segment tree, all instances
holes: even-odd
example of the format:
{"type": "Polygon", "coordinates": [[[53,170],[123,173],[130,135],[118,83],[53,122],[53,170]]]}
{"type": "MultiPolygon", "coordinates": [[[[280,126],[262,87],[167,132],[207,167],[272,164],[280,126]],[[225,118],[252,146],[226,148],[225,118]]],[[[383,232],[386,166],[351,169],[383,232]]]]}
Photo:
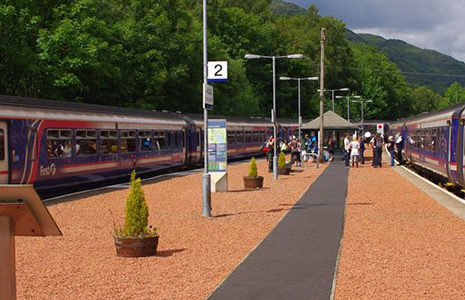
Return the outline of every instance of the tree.
{"type": "Polygon", "coordinates": [[[454,82],[445,92],[443,99],[438,107],[442,108],[447,107],[461,103],[465,102],[465,90],[461,84],[457,82],[454,82]]]}
{"type": "Polygon", "coordinates": [[[351,46],[354,51],[358,72],[357,76],[359,84],[358,93],[368,99],[372,99],[373,101],[365,113],[365,119],[376,119],[393,120],[405,116],[408,112],[412,112],[411,90],[402,74],[396,65],[388,60],[385,54],[375,51],[371,46],[357,45],[351,46]]]}
{"type": "Polygon", "coordinates": [[[436,93],[431,89],[426,87],[419,87],[413,90],[413,104],[414,114],[419,114],[424,112],[428,112],[436,110],[440,107],[441,100],[442,100],[440,95],[436,93]]]}

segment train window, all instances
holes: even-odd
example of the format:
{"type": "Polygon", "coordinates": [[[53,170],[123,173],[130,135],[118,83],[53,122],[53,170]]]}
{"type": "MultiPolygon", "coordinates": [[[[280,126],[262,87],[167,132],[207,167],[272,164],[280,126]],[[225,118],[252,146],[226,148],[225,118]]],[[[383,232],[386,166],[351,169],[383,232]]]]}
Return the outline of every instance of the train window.
{"type": "Polygon", "coordinates": [[[139,131],[138,136],[139,134],[140,146],[140,151],[148,151],[152,150],[153,146],[152,132],[150,131],[139,131]]]}
{"type": "Polygon", "coordinates": [[[229,131],[227,133],[227,143],[230,144],[234,144],[235,140],[235,132],[229,131]]]}
{"type": "Polygon", "coordinates": [[[5,137],[4,130],[2,129],[0,129],[0,161],[6,160],[5,159],[5,137]]]}
{"type": "Polygon", "coordinates": [[[47,130],[47,136],[46,134],[47,144],[47,155],[49,158],[62,157],[71,157],[72,149],[71,136],[71,130],[67,129],[60,130],[58,129],[54,129],[52,130],[47,130]]]}
{"type": "Polygon", "coordinates": [[[121,146],[120,148],[122,153],[128,153],[135,152],[136,150],[136,139],[135,137],[136,135],[135,131],[121,131],[121,146]]]}
{"type": "Polygon", "coordinates": [[[167,148],[173,147],[172,146],[172,134],[171,132],[167,132],[166,135],[167,139],[166,140],[167,144],[167,148]]]}
{"type": "Polygon", "coordinates": [[[181,143],[182,137],[182,132],[180,131],[178,131],[176,135],[176,148],[181,148],[182,142],[181,143]]]}
{"type": "Polygon", "coordinates": [[[253,133],[249,131],[247,132],[246,133],[246,143],[251,143],[253,140],[253,133]]]}
{"type": "Polygon", "coordinates": [[[96,130],[77,130],[76,133],[76,153],[78,156],[95,155],[97,152],[97,147],[96,130]]]}
{"type": "Polygon", "coordinates": [[[174,135],[174,148],[177,149],[179,145],[178,138],[179,137],[178,132],[175,132],[174,135]]]}
{"type": "Polygon", "coordinates": [[[166,148],[166,136],[165,132],[156,132],[155,135],[155,146],[154,144],[155,150],[161,150],[166,148]]]}
{"type": "Polygon", "coordinates": [[[117,153],[118,151],[118,146],[117,131],[115,130],[102,130],[100,133],[100,153],[102,154],[106,154],[117,153]]]}
{"type": "Polygon", "coordinates": [[[242,130],[238,131],[237,132],[236,139],[237,143],[244,143],[245,139],[245,132],[242,130]]]}

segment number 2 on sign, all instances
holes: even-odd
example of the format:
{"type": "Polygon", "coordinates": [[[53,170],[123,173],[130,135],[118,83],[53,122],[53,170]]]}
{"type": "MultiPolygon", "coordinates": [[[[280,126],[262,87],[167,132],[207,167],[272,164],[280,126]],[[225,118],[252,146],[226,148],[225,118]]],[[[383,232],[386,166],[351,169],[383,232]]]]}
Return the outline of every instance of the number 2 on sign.
{"type": "Polygon", "coordinates": [[[214,68],[216,69],[214,70],[219,69],[215,72],[215,76],[217,76],[222,77],[223,75],[219,72],[221,72],[223,68],[221,64],[216,64],[214,68]]]}

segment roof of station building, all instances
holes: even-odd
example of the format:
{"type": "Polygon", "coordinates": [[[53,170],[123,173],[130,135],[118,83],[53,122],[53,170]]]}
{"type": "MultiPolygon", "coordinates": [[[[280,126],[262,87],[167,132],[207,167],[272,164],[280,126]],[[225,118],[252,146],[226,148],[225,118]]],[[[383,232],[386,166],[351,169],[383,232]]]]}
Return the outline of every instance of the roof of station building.
{"type": "MultiPolygon", "coordinates": [[[[324,128],[327,129],[353,129],[357,128],[357,126],[349,122],[334,112],[332,111],[327,111],[324,115],[324,128]]],[[[320,117],[317,118],[307,123],[302,126],[303,129],[319,129],[320,127],[320,117]]]]}

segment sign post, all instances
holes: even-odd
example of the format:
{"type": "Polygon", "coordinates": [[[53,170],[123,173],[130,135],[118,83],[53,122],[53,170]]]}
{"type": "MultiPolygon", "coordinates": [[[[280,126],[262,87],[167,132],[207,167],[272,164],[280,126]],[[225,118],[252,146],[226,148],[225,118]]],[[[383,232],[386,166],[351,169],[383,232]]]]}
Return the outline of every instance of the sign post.
{"type": "Polygon", "coordinates": [[[381,134],[382,136],[384,133],[384,124],[382,123],[378,123],[377,126],[377,133],[381,134]]]}
{"type": "Polygon", "coordinates": [[[208,127],[208,143],[209,147],[208,152],[208,159],[209,163],[208,167],[211,178],[211,192],[227,192],[228,187],[227,174],[227,141],[226,120],[222,119],[210,119],[208,127]]]}
{"type": "Polygon", "coordinates": [[[12,300],[16,299],[16,283],[15,260],[15,236],[62,236],[61,232],[45,206],[35,191],[32,185],[0,185],[0,299],[5,300],[12,300]]]}

